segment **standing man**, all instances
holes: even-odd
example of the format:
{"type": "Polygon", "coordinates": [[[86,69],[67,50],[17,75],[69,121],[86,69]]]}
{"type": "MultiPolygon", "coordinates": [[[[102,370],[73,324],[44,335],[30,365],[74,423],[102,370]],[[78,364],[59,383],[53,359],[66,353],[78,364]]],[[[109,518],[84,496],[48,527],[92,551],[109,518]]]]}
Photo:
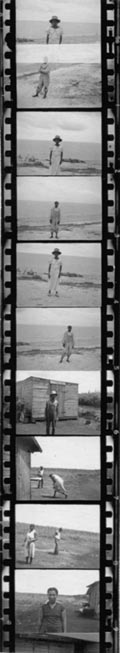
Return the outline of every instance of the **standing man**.
{"type": "Polygon", "coordinates": [[[67,494],[66,490],[64,486],[64,481],[61,476],[60,476],[57,474],[52,473],[49,475],[53,483],[53,487],[54,493],[53,498],[55,498],[58,491],[58,493],[60,493],[64,494],[65,498],[67,498],[67,494]]]}
{"type": "Polygon", "coordinates": [[[55,435],[56,416],[56,412],[55,397],[54,391],[53,390],[50,394],[50,398],[49,399],[46,403],[45,411],[46,429],[46,435],[50,435],[50,429],[52,425],[52,435],[55,435]]]}
{"type": "Polygon", "coordinates": [[[41,467],[40,468],[38,472],[39,479],[38,484],[38,489],[41,488],[43,488],[43,483],[44,469],[45,468],[41,467]]]}
{"type": "Polygon", "coordinates": [[[61,533],[62,529],[60,528],[56,530],[55,533],[54,538],[55,544],[54,555],[58,555],[59,553],[59,544],[61,537],[61,533]]]}
{"type": "Polygon", "coordinates": [[[25,549],[26,563],[31,564],[32,564],[33,560],[35,556],[35,544],[37,535],[36,534],[35,526],[32,523],[29,528],[29,530],[27,534],[24,543],[25,541],[25,549]]]}
{"type": "Polygon", "coordinates": [[[40,75],[39,80],[35,94],[33,94],[33,97],[38,97],[38,96],[42,91],[43,89],[43,98],[45,99],[47,95],[48,91],[49,84],[50,80],[50,68],[49,66],[47,57],[45,57],[43,62],[40,66],[40,70],[39,71],[40,75]]]}
{"type": "Polygon", "coordinates": [[[46,603],[42,604],[41,609],[41,614],[39,626],[39,633],[43,634],[44,633],[57,633],[66,632],[66,613],[63,605],[58,600],[58,590],[55,588],[49,588],[47,592],[47,599],[46,603]]]}
{"type": "Polygon", "coordinates": [[[51,234],[50,238],[53,238],[55,231],[55,236],[57,240],[58,238],[58,232],[60,223],[61,215],[59,204],[59,202],[55,200],[53,208],[51,209],[50,220],[50,224],[51,234]]]}
{"type": "Polygon", "coordinates": [[[49,287],[48,295],[55,294],[57,297],[58,295],[58,287],[62,271],[62,267],[61,260],[59,260],[59,258],[61,254],[60,250],[56,248],[52,253],[53,256],[51,261],[49,265],[48,271],[49,287]]]}
{"type": "Polygon", "coordinates": [[[72,351],[74,348],[74,339],[72,330],[72,326],[68,326],[66,331],[65,331],[62,344],[63,344],[63,352],[60,361],[61,364],[63,360],[66,355],[66,357],[67,362],[69,362],[72,352],[72,351]]]}
{"type": "Polygon", "coordinates": [[[57,43],[61,44],[62,42],[62,38],[63,34],[61,26],[61,22],[59,18],[57,16],[53,16],[49,21],[49,27],[47,32],[46,41],[47,45],[49,43],[57,43]]]}
{"type": "Polygon", "coordinates": [[[62,144],[61,146],[62,141],[61,136],[60,138],[58,134],[57,136],[55,136],[53,140],[53,144],[50,151],[49,164],[50,162],[50,175],[56,176],[60,175],[61,170],[60,169],[63,159],[63,153],[62,144]]]}

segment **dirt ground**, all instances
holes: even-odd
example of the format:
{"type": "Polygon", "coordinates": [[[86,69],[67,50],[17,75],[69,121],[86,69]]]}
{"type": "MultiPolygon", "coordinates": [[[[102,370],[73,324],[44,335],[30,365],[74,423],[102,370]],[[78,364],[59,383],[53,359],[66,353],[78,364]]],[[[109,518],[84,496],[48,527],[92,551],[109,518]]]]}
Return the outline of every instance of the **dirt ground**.
{"type": "MultiPolygon", "coordinates": [[[[55,528],[45,527],[36,525],[37,538],[35,550],[35,557],[32,563],[32,568],[84,568],[97,569],[99,566],[99,534],[95,533],[83,532],[65,529],[62,533],[59,548],[59,554],[54,556],[54,538],[55,528]]],[[[24,524],[16,523],[16,568],[31,568],[31,565],[26,565],[24,547],[24,541],[28,528],[28,524],[24,524]]]]}
{"type": "MultiPolygon", "coordinates": [[[[74,64],[61,66],[59,63],[57,70],[51,70],[50,77],[50,85],[49,85],[47,97],[44,100],[42,92],[38,97],[33,97],[36,91],[40,74],[35,74],[31,73],[31,65],[29,65],[29,75],[24,74],[17,79],[17,106],[20,108],[30,108],[34,109],[39,108],[60,108],[91,107],[95,108],[101,106],[101,72],[99,64],[74,64]]],[[[36,64],[36,69],[39,69],[39,65],[36,64]]]]}
{"type": "Polygon", "coordinates": [[[53,351],[43,352],[36,349],[30,352],[26,352],[26,354],[18,354],[17,359],[17,368],[24,370],[57,370],[71,370],[75,371],[80,370],[87,370],[85,371],[94,370],[100,370],[101,365],[100,354],[100,348],[96,347],[96,348],[91,349],[84,348],[84,351],[80,351],[72,354],[68,363],[65,357],[63,361],[64,362],[60,363],[60,358],[62,351],[57,354],[53,351]]]}
{"type": "MultiPolygon", "coordinates": [[[[61,420],[57,422],[55,436],[64,435],[62,436],[69,435],[96,435],[100,435],[100,418],[96,419],[92,415],[89,410],[89,418],[80,417],[76,420],[61,420]]],[[[36,422],[35,424],[31,423],[22,423],[20,422],[16,424],[16,434],[27,435],[46,435],[46,427],[45,422],[40,422],[36,422]]]]}
{"type": "Polygon", "coordinates": [[[50,296],[48,295],[49,287],[49,282],[44,283],[44,281],[36,280],[31,278],[30,280],[24,278],[20,279],[18,277],[17,286],[17,306],[20,307],[74,307],[99,307],[101,304],[101,284],[88,283],[82,282],[78,285],[72,284],[59,284],[58,293],[59,291],[59,297],[54,294],[50,296]]]}

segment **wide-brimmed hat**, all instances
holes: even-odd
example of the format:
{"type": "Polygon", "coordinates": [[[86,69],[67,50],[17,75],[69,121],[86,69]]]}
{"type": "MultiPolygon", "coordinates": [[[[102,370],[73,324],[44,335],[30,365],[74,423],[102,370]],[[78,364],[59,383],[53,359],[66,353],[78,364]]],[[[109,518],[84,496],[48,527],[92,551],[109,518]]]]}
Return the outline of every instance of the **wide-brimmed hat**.
{"type": "Polygon", "coordinates": [[[57,248],[55,248],[52,253],[53,254],[57,253],[58,254],[60,255],[61,253],[59,249],[57,248]]]}
{"type": "Polygon", "coordinates": [[[51,23],[55,21],[59,23],[61,22],[59,18],[56,16],[52,16],[52,18],[48,21],[51,23]]]}
{"type": "Polygon", "coordinates": [[[62,142],[62,138],[58,135],[56,135],[53,139],[53,141],[59,140],[57,141],[62,142]]]}
{"type": "Polygon", "coordinates": [[[69,324],[67,328],[69,329],[72,329],[72,326],[70,325],[69,324]]]}
{"type": "Polygon", "coordinates": [[[56,390],[52,390],[50,394],[53,395],[57,395],[57,391],[56,390]]]}

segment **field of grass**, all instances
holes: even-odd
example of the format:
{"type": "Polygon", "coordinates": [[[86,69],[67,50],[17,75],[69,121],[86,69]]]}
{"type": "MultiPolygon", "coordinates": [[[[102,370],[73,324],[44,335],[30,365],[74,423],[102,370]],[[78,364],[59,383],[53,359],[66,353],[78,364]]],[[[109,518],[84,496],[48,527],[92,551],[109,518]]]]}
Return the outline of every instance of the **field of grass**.
{"type": "MultiPolygon", "coordinates": [[[[16,634],[21,633],[22,635],[26,634],[33,635],[38,634],[39,623],[40,615],[40,610],[41,606],[46,600],[46,595],[37,594],[17,593],[16,596],[16,634]]],[[[97,632],[99,631],[99,620],[95,618],[85,617],[79,613],[79,607],[81,603],[83,597],[80,595],[72,596],[68,596],[60,596],[58,600],[63,603],[66,610],[67,622],[67,632],[72,633],[97,632]]]]}
{"type": "MultiPolygon", "coordinates": [[[[85,500],[100,500],[100,470],[85,470],[50,468],[46,468],[44,474],[44,485],[42,489],[38,489],[36,480],[31,482],[31,497],[32,501],[36,500],[41,501],[47,500],[60,502],[62,498],[65,502],[68,500],[76,500],[80,501],[85,500]],[[50,477],[49,478],[50,473],[55,473],[61,476],[64,480],[64,484],[67,494],[67,500],[63,494],[57,494],[55,500],[53,497],[53,484],[50,477]]],[[[34,478],[38,473],[38,468],[31,468],[31,477],[34,478]]]]}
{"type": "MultiPolygon", "coordinates": [[[[55,528],[35,525],[37,535],[35,559],[33,561],[32,568],[68,568],[97,569],[99,566],[99,533],[81,532],[76,530],[63,529],[59,546],[59,554],[54,556],[54,538],[55,528]]],[[[28,524],[16,523],[16,568],[22,568],[26,567],[24,544],[25,537],[28,530],[28,524]]],[[[27,568],[31,567],[29,564],[27,568]]]]}

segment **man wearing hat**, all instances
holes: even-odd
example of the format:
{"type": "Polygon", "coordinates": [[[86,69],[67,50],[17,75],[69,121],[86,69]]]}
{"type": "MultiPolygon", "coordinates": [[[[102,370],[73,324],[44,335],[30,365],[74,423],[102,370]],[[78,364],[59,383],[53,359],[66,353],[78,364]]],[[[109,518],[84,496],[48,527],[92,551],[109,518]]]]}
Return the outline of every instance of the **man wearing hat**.
{"type": "Polygon", "coordinates": [[[63,149],[61,144],[62,142],[61,136],[60,138],[59,135],[56,135],[53,139],[53,144],[50,151],[50,175],[56,175],[56,176],[60,174],[60,167],[62,163],[63,159],[63,149]]]}
{"type": "Polygon", "coordinates": [[[62,266],[61,262],[59,258],[61,254],[60,250],[57,248],[53,250],[52,254],[53,256],[51,261],[50,262],[48,270],[49,288],[48,295],[55,294],[57,297],[58,295],[58,286],[61,275],[62,270],[62,266]]]}
{"type": "Polygon", "coordinates": [[[60,202],[56,201],[55,200],[53,208],[51,209],[50,218],[51,234],[50,238],[53,238],[55,231],[55,236],[57,240],[58,238],[58,231],[60,223],[61,214],[60,210],[59,203],[60,202]]]}
{"type": "Polygon", "coordinates": [[[46,435],[50,435],[50,428],[52,424],[52,435],[55,435],[56,417],[56,406],[55,402],[56,392],[52,391],[51,391],[49,400],[46,403],[45,411],[46,429],[46,435]]]}
{"type": "Polygon", "coordinates": [[[62,32],[61,23],[60,19],[56,16],[53,16],[49,21],[49,27],[47,32],[46,41],[47,45],[49,43],[55,43],[61,44],[62,42],[62,37],[63,33],[62,32]]]}
{"type": "Polygon", "coordinates": [[[63,352],[60,361],[61,364],[63,360],[66,355],[66,359],[68,363],[69,362],[72,351],[74,348],[74,339],[72,330],[72,326],[69,325],[67,328],[67,329],[64,334],[62,345],[63,345],[63,352]]]}

